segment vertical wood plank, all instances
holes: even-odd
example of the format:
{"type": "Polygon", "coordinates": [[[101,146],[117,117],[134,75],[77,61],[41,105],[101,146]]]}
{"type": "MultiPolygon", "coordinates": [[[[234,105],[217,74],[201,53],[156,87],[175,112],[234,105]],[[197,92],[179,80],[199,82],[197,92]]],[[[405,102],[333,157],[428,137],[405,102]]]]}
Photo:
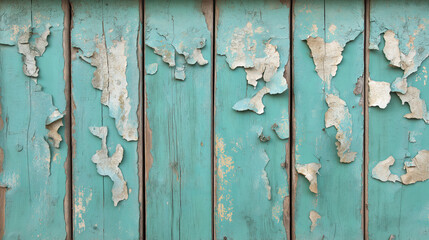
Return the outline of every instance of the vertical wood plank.
{"type": "MultiPolygon", "coordinates": [[[[372,95],[382,99],[389,98],[387,106],[383,109],[377,106],[371,107],[371,91],[375,92],[376,88],[369,86],[369,153],[368,176],[368,239],[379,239],[392,237],[396,239],[427,239],[429,235],[428,215],[429,195],[427,191],[429,185],[429,181],[410,183],[403,177],[406,173],[405,166],[411,166],[408,170],[421,169],[421,165],[413,167],[410,163],[421,150],[428,150],[429,137],[428,126],[423,119],[408,119],[403,116],[410,113],[409,103],[401,103],[400,95],[395,92],[393,82],[398,78],[407,78],[408,87],[415,88],[421,92],[419,98],[425,101],[417,110],[422,110],[429,101],[429,89],[427,83],[429,63],[426,58],[429,54],[428,6],[428,1],[394,1],[372,0],[370,6],[370,53],[369,68],[371,80],[377,83],[383,82],[391,88],[384,94],[380,93],[372,95]],[[406,56],[411,56],[411,60],[414,64],[414,68],[405,71],[399,67],[389,66],[390,62],[384,53],[386,45],[385,37],[388,30],[394,33],[398,43],[396,48],[406,56]],[[375,166],[392,156],[395,161],[390,167],[386,166],[386,170],[391,172],[390,178],[401,179],[403,183],[389,181],[383,182],[373,173],[375,166]]],[[[429,162],[429,158],[422,155],[421,163],[429,162]]],[[[422,180],[427,179],[427,174],[422,174],[422,180]]],[[[410,88],[404,90],[411,92],[410,88]]]]}
{"type": "Polygon", "coordinates": [[[68,155],[68,147],[64,139],[64,127],[60,127],[58,132],[62,139],[58,146],[48,137],[49,127],[60,123],[64,124],[61,113],[65,113],[67,102],[64,90],[67,83],[64,73],[64,50],[63,45],[64,13],[61,7],[61,1],[1,1],[0,6],[0,80],[1,95],[0,146],[1,150],[0,163],[0,182],[3,201],[0,216],[0,226],[3,239],[66,239],[65,212],[70,211],[64,208],[66,185],[65,161],[68,155]],[[54,120],[52,113],[58,113],[54,120]],[[36,56],[35,61],[31,61],[32,56],[36,56]],[[33,67],[37,66],[39,72],[33,67]]]}
{"type": "Polygon", "coordinates": [[[139,221],[140,217],[138,164],[139,159],[137,138],[143,138],[137,134],[138,123],[137,112],[140,92],[139,87],[139,70],[138,59],[140,55],[138,51],[139,31],[139,2],[135,0],[120,1],[101,0],[97,1],[72,1],[73,17],[73,28],[71,33],[72,55],[72,74],[73,124],[73,197],[74,221],[73,229],[75,239],[139,239],[139,221]],[[100,165],[96,166],[92,161],[93,156],[101,149],[101,139],[92,134],[88,128],[106,126],[108,131],[107,142],[108,157],[119,151],[117,145],[122,146],[124,154],[119,168],[126,183],[125,194],[121,184],[118,190],[123,198],[128,192],[128,197],[114,206],[112,189],[113,183],[109,176],[101,176],[97,171],[110,175],[117,180],[117,171],[107,166],[100,165]],[[99,85],[91,80],[100,78],[99,85]]]}
{"type": "Polygon", "coordinates": [[[161,0],[147,0],[145,4],[145,126],[145,139],[146,239],[210,239],[212,235],[212,205],[211,170],[212,166],[211,143],[212,99],[212,42],[210,32],[213,22],[211,17],[213,10],[212,1],[188,0],[177,1],[161,0]],[[174,78],[182,78],[182,81],[174,78]]]}
{"type": "Polygon", "coordinates": [[[237,1],[217,1],[216,46],[215,132],[215,150],[216,158],[215,181],[215,229],[216,239],[286,239],[289,228],[289,194],[287,174],[289,155],[288,143],[289,131],[289,99],[287,87],[289,51],[289,5],[281,1],[237,1]],[[250,100],[257,92],[269,91],[261,100],[265,107],[263,113],[259,115],[252,111],[238,112],[233,109],[258,108],[250,100]],[[245,81],[252,73],[246,74],[245,68],[249,71],[258,71],[259,62],[267,61],[265,70],[266,84],[262,78],[262,74],[254,78],[259,79],[256,89],[245,81]],[[270,76],[269,67],[273,68],[273,76],[270,76]],[[276,126],[277,134],[272,128],[276,126]]]}
{"type": "Polygon", "coordinates": [[[364,1],[343,2],[335,0],[317,1],[296,1],[294,8],[294,70],[294,106],[295,140],[294,168],[303,170],[302,174],[294,173],[293,223],[296,239],[363,239],[362,213],[363,179],[363,129],[364,125],[363,106],[359,104],[361,93],[357,87],[355,96],[355,85],[363,73],[364,59],[363,54],[364,40],[363,36],[364,22],[364,1]],[[339,120],[337,131],[335,124],[331,127],[325,121],[325,115],[333,114],[332,122],[339,120]],[[339,138],[343,138],[341,154],[337,155],[337,133],[339,138]],[[306,173],[310,179],[317,177],[317,184],[309,188],[309,181],[305,177],[306,173]],[[354,160],[350,163],[340,163],[340,155],[344,154],[343,159],[354,160]],[[328,113],[327,99],[335,100],[328,113]],[[316,73],[315,62],[320,64],[316,73]],[[312,174],[304,170],[315,170],[312,174]],[[342,59],[337,58],[341,53],[342,59]],[[337,51],[343,47],[343,51],[337,51]],[[338,63],[338,69],[334,68],[338,63]]]}

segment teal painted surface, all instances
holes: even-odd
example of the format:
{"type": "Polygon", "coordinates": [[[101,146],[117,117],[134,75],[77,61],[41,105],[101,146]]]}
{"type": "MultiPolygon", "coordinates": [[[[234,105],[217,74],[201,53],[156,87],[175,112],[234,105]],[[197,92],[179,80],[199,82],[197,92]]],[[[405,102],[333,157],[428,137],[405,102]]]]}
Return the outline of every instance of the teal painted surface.
{"type": "Polygon", "coordinates": [[[288,140],[281,140],[271,128],[276,123],[281,127],[277,129],[281,138],[288,138],[289,118],[289,99],[286,81],[283,76],[289,57],[289,7],[279,1],[269,1],[220,1],[216,3],[219,13],[217,26],[216,43],[217,54],[216,61],[215,118],[215,152],[216,158],[215,181],[215,229],[216,239],[286,239],[289,226],[289,216],[283,214],[288,212],[289,194],[287,172],[285,167],[288,163],[288,140]],[[246,83],[246,72],[242,66],[251,67],[254,62],[252,57],[261,58],[265,57],[264,51],[265,44],[271,39],[269,43],[277,47],[280,58],[280,65],[270,82],[265,84],[263,79],[259,79],[256,89],[246,83]],[[263,97],[264,113],[259,115],[251,111],[240,112],[233,110],[233,106],[242,99],[250,98],[266,85],[274,95],[267,94],[263,97]],[[232,51],[235,46],[244,53],[244,64],[237,63],[239,55],[232,51]],[[262,142],[258,136],[261,131],[265,137],[270,136],[270,141],[262,142]],[[232,66],[237,66],[234,71],[232,66]]]}
{"type": "MultiPolygon", "coordinates": [[[[93,73],[97,69],[88,63],[94,51],[99,52],[95,45],[105,36],[105,46],[108,52],[117,47],[119,42],[125,41],[126,71],[127,90],[131,108],[128,116],[130,123],[138,124],[137,113],[139,98],[143,93],[135,86],[139,86],[138,49],[137,51],[139,28],[139,1],[127,0],[129,1],[72,1],[73,11],[71,41],[73,54],[72,59],[72,74],[73,120],[72,133],[74,146],[73,151],[73,231],[75,239],[139,239],[140,204],[138,199],[139,187],[137,141],[126,141],[120,134],[115,124],[115,119],[110,115],[112,110],[100,103],[101,91],[92,86],[93,73]],[[100,140],[89,131],[89,127],[100,127],[107,126],[109,133],[107,139],[107,146],[110,157],[115,151],[116,145],[120,144],[124,150],[124,158],[119,166],[121,170],[128,187],[128,199],[120,201],[115,208],[112,198],[112,188],[113,182],[107,177],[103,177],[97,173],[96,166],[91,160],[92,156],[100,149],[100,140]]],[[[110,66],[114,68],[115,61],[121,61],[121,59],[110,58],[110,66]]]]}
{"type": "MultiPolygon", "coordinates": [[[[402,116],[410,112],[408,104],[402,105],[400,100],[396,93],[391,93],[391,101],[384,110],[374,107],[369,108],[369,150],[368,183],[368,231],[369,239],[386,239],[393,235],[398,239],[427,239],[429,235],[428,211],[429,197],[428,191],[429,181],[421,182],[410,185],[404,185],[400,183],[382,182],[371,177],[371,172],[377,163],[392,156],[396,159],[395,163],[390,169],[392,173],[399,176],[405,173],[404,162],[411,161],[420,150],[428,149],[427,145],[429,141],[428,127],[423,120],[415,119],[407,119],[402,116]],[[409,137],[414,134],[416,143],[409,142],[409,137]]],[[[400,50],[407,54],[413,46],[417,51],[415,62],[423,62],[416,70],[408,76],[408,85],[420,89],[420,97],[428,103],[429,99],[429,89],[427,83],[429,63],[426,57],[429,52],[428,15],[426,10],[429,6],[427,1],[389,1],[373,0],[371,4],[371,31],[370,39],[373,46],[378,46],[378,50],[370,50],[370,60],[369,69],[371,79],[375,81],[383,81],[391,83],[398,77],[402,77],[404,73],[401,69],[389,66],[389,62],[385,57],[382,51],[385,45],[383,37],[383,32],[389,29],[395,32],[399,43],[400,50]],[[409,43],[414,38],[414,44],[409,43]]]]}
{"type": "Polygon", "coordinates": [[[159,64],[156,73],[145,76],[146,106],[145,132],[146,198],[146,239],[210,239],[212,234],[212,178],[211,171],[212,167],[211,144],[212,94],[212,68],[211,55],[212,43],[209,28],[212,23],[210,18],[207,24],[202,11],[202,2],[197,0],[170,1],[162,0],[151,0],[145,2],[145,60],[146,72],[152,72],[149,66],[154,63],[159,64]],[[203,58],[209,62],[205,65],[195,63],[195,59],[190,56],[185,59],[188,53],[192,54],[195,49],[201,49],[203,58]],[[154,52],[154,46],[163,52],[165,57],[158,56],[154,52]],[[186,78],[181,81],[175,79],[175,73],[181,77],[185,72],[186,78]]]}
{"type": "Polygon", "coordinates": [[[363,110],[359,103],[360,95],[355,95],[353,91],[358,78],[363,75],[364,60],[363,55],[364,40],[362,32],[364,27],[364,1],[345,2],[333,0],[327,1],[297,1],[294,10],[295,17],[294,30],[294,83],[295,103],[294,107],[296,128],[295,139],[295,164],[321,163],[321,167],[317,176],[318,194],[309,191],[309,181],[302,175],[296,174],[297,180],[295,191],[294,227],[296,239],[363,239],[362,217],[363,171],[363,110]],[[336,147],[336,131],[335,127],[325,128],[325,114],[328,109],[325,99],[327,94],[334,94],[344,100],[351,115],[351,137],[351,151],[356,153],[355,161],[349,163],[340,163],[336,147]],[[343,58],[335,75],[331,80],[330,87],[320,78],[316,72],[310,49],[305,41],[309,36],[322,38],[328,43],[335,41],[345,49],[342,53],[343,58]],[[311,230],[310,211],[316,211],[321,217],[317,222],[312,232],[311,230]]]}
{"type": "Polygon", "coordinates": [[[60,112],[65,112],[66,104],[66,98],[64,93],[65,83],[63,72],[64,67],[63,48],[63,25],[64,15],[61,5],[61,1],[1,1],[0,6],[0,77],[2,119],[3,126],[0,132],[0,146],[4,152],[3,170],[0,174],[0,185],[7,188],[6,194],[4,239],[66,239],[66,230],[63,204],[66,190],[66,177],[64,165],[67,157],[68,146],[64,141],[64,126],[59,131],[63,139],[58,149],[54,147],[51,140],[47,138],[48,131],[45,127],[46,120],[57,107],[60,112]],[[52,25],[46,49],[42,56],[36,58],[36,63],[39,69],[37,83],[23,73],[23,56],[18,51],[18,38],[32,27],[33,35],[30,40],[30,44],[34,46],[34,42],[45,30],[46,23],[52,25]]]}

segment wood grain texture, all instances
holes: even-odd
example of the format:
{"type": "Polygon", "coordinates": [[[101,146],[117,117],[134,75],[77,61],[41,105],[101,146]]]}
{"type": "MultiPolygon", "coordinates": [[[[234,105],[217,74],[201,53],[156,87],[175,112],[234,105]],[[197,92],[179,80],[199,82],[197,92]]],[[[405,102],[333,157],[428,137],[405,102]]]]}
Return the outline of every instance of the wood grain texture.
{"type": "MultiPolygon", "coordinates": [[[[429,197],[428,191],[429,181],[415,183],[410,185],[404,185],[398,182],[382,182],[373,178],[371,173],[376,164],[391,156],[396,160],[389,170],[394,174],[398,176],[405,174],[404,163],[410,161],[422,150],[428,150],[429,137],[428,132],[428,126],[422,119],[407,119],[403,116],[410,112],[408,104],[402,104],[397,94],[392,92],[390,101],[385,109],[374,107],[369,107],[369,154],[368,177],[368,239],[379,239],[388,238],[392,235],[397,239],[427,239],[429,235],[428,211],[429,197]]],[[[373,0],[370,6],[370,47],[379,49],[370,50],[369,70],[371,79],[378,82],[382,81],[391,83],[398,77],[402,77],[404,73],[401,69],[390,66],[383,52],[385,46],[384,31],[391,30],[396,34],[395,38],[399,40],[399,50],[407,55],[412,49],[417,50],[417,55],[413,58],[418,68],[408,76],[408,86],[415,87],[420,90],[420,97],[428,104],[429,90],[427,83],[429,63],[426,58],[429,52],[428,14],[426,10],[429,6],[428,1],[395,1],[373,0]]]]}
{"type": "MultiPolygon", "coordinates": [[[[3,165],[0,179],[2,202],[0,217],[3,239],[66,239],[64,200],[66,188],[66,176],[64,166],[67,157],[68,147],[64,141],[60,143],[59,148],[55,148],[52,141],[47,137],[46,121],[55,108],[62,113],[66,110],[66,98],[64,92],[66,83],[64,74],[63,41],[63,27],[64,15],[60,1],[1,1],[0,6],[0,72],[1,106],[0,146],[4,155],[0,161],[3,165]],[[48,27],[50,31],[45,52],[41,51],[35,59],[39,73],[31,77],[24,73],[24,55],[20,53],[18,47],[32,46],[36,49],[41,49],[45,47],[36,46],[48,27]],[[28,43],[21,37],[26,33],[31,35],[28,43]]],[[[64,138],[64,126],[57,132],[64,138]]]]}
{"type": "Polygon", "coordinates": [[[127,141],[122,137],[112,116],[118,116],[126,107],[128,99],[123,96],[116,100],[114,93],[109,94],[109,107],[101,104],[101,91],[92,86],[92,80],[97,69],[89,64],[95,52],[103,56],[103,44],[109,56],[107,65],[108,79],[115,78],[121,82],[110,82],[112,88],[126,85],[130,109],[124,116],[133,127],[137,127],[137,109],[139,105],[139,96],[143,95],[139,88],[138,43],[139,35],[139,2],[134,0],[120,1],[113,1],[72,1],[73,13],[72,19],[73,25],[71,34],[72,56],[72,74],[73,122],[72,130],[73,144],[73,202],[74,216],[73,227],[74,239],[139,239],[139,230],[140,210],[139,199],[138,152],[137,141],[127,141]],[[120,201],[115,208],[112,198],[112,180],[97,173],[96,165],[91,161],[92,156],[100,149],[101,143],[100,139],[91,134],[88,127],[102,127],[108,127],[107,147],[109,151],[109,156],[115,152],[115,145],[120,144],[124,150],[124,155],[119,167],[127,184],[128,192],[128,199],[120,201]],[[126,63],[126,69],[124,77],[118,72],[122,69],[124,59],[126,63]],[[119,108],[114,107],[115,103],[120,103],[119,108]],[[123,53],[119,46],[124,46],[123,53]]]}
{"type": "Polygon", "coordinates": [[[208,1],[190,0],[177,1],[159,0],[146,0],[145,5],[145,96],[145,137],[146,239],[210,239],[212,235],[212,203],[211,170],[212,166],[211,145],[212,93],[212,42],[209,30],[213,23],[210,18],[206,21],[203,13],[209,6],[202,4],[208,1]],[[193,52],[202,51],[202,57],[209,62],[203,65],[193,62],[193,52]],[[183,73],[180,69],[184,70],[186,77],[183,81],[175,79],[175,71],[183,73]],[[174,62],[175,67],[168,64],[162,60],[174,62]],[[155,48],[159,50],[162,57],[155,54],[155,48]]]}
{"type": "MultiPolygon", "coordinates": [[[[296,1],[294,5],[294,33],[293,50],[294,92],[294,119],[295,133],[294,137],[295,145],[294,164],[301,164],[317,163],[322,165],[317,174],[317,194],[309,191],[309,181],[302,175],[294,174],[293,220],[295,239],[363,239],[363,229],[362,222],[363,214],[362,205],[363,183],[363,130],[364,124],[363,107],[358,104],[361,96],[353,93],[358,78],[363,75],[364,67],[364,39],[362,34],[364,27],[364,1],[343,2],[334,0],[324,1],[296,1]],[[328,106],[325,100],[330,93],[344,100],[350,116],[345,133],[350,135],[350,151],[357,153],[352,163],[340,163],[340,159],[337,153],[336,138],[337,130],[333,127],[325,128],[325,114],[328,110],[328,106]],[[336,42],[344,49],[341,54],[343,58],[336,71],[336,75],[327,79],[322,79],[315,70],[314,55],[305,41],[310,37],[320,37],[327,45],[336,42]],[[321,217],[314,222],[313,228],[310,218],[310,211],[316,211],[321,217]]],[[[326,64],[319,74],[323,76],[330,70],[326,64]]],[[[327,48],[323,50],[327,55],[332,54],[327,48]]],[[[331,61],[330,57],[324,60],[331,61]]]]}
{"type": "Polygon", "coordinates": [[[283,76],[290,78],[284,72],[288,69],[289,49],[289,8],[284,2],[271,1],[217,1],[216,48],[215,128],[215,151],[216,157],[215,180],[215,239],[286,239],[289,228],[287,215],[289,204],[289,193],[286,167],[289,159],[288,143],[289,123],[289,98],[285,83],[280,84],[276,80],[284,81],[283,76]],[[264,80],[259,80],[256,89],[246,83],[246,72],[242,66],[252,67],[256,58],[266,58],[267,43],[275,46],[280,58],[278,70],[269,83],[264,83],[264,80]],[[235,104],[245,98],[250,98],[265,86],[271,91],[278,90],[277,94],[266,94],[262,101],[265,106],[264,112],[260,115],[250,111],[239,112],[232,109],[235,104]],[[283,131],[282,139],[270,128],[277,123],[283,131]],[[257,133],[262,130],[265,137],[270,137],[270,141],[262,142],[257,133]],[[242,52],[246,58],[238,57],[242,52]]]}

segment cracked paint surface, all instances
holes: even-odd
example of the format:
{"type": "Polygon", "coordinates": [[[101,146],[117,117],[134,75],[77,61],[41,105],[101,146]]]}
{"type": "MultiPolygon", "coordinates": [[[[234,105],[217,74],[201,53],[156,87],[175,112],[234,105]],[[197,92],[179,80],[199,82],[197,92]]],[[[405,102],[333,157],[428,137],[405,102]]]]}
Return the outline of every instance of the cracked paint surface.
{"type": "Polygon", "coordinates": [[[295,128],[294,145],[295,169],[297,165],[308,172],[303,166],[313,164],[313,180],[317,180],[317,195],[315,186],[309,192],[308,185],[309,181],[304,174],[297,173],[295,191],[295,212],[293,216],[295,224],[295,239],[343,239],[353,238],[360,239],[364,237],[361,225],[362,196],[363,190],[363,140],[364,116],[362,96],[364,65],[364,2],[317,1],[303,0],[294,2],[293,72],[294,76],[294,123],[295,128]],[[309,211],[316,211],[323,219],[323,224],[319,224],[311,232],[309,211]],[[333,205],[342,206],[341,210],[328,207],[333,205]],[[349,194],[339,196],[337,192],[348,192],[349,194]],[[353,159],[352,163],[344,163],[353,159]],[[324,216],[335,216],[334,218],[324,216]]]}
{"type": "MultiPolygon", "coordinates": [[[[283,30],[284,26],[266,21],[247,18],[236,19],[234,26],[223,27],[219,28],[219,35],[223,40],[219,42],[217,49],[217,54],[225,57],[227,63],[231,70],[235,70],[238,68],[244,68],[246,75],[247,84],[256,88],[258,87],[258,82],[264,82],[263,87],[254,96],[261,102],[265,94],[280,94],[286,91],[288,87],[284,74],[284,69],[287,63],[289,53],[286,48],[279,51],[279,47],[286,47],[281,45],[278,40],[286,40],[289,38],[283,30]]],[[[232,109],[239,111],[251,110],[259,114],[263,114],[263,105],[259,108],[255,108],[254,104],[249,104],[249,98],[244,98],[236,103],[232,109]]]]}
{"type": "Polygon", "coordinates": [[[124,151],[121,145],[117,143],[115,154],[114,152],[110,158],[108,154],[107,143],[107,137],[108,131],[107,127],[91,127],[90,130],[93,135],[101,139],[101,149],[96,151],[96,152],[92,157],[92,162],[96,164],[97,168],[97,172],[102,176],[107,176],[113,181],[112,194],[112,199],[115,207],[119,203],[117,202],[128,199],[128,190],[126,182],[123,177],[122,172],[118,165],[122,162],[124,151]]]}
{"type": "MultiPolygon", "coordinates": [[[[71,4],[73,8],[71,35],[71,93],[73,97],[71,102],[72,132],[73,151],[72,156],[73,185],[76,189],[73,195],[73,201],[77,201],[80,197],[77,189],[92,189],[92,200],[85,207],[83,217],[86,228],[78,228],[79,221],[73,224],[73,234],[74,238],[91,239],[101,239],[106,236],[115,239],[138,239],[140,234],[140,221],[143,217],[139,210],[142,202],[140,189],[142,178],[141,172],[142,156],[141,152],[143,137],[138,134],[138,128],[142,129],[143,125],[139,126],[143,112],[142,98],[144,64],[140,61],[142,57],[143,27],[139,10],[140,2],[136,0],[122,1],[104,0],[91,1],[71,0],[71,4]],[[100,150],[101,140],[90,133],[89,128],[95,126],[106,126],[109,130],[107,140],[107,148],[110,154],[114,153],[118,143],[123,149],[122,161],[119,166],[126,183],[127,193],[120,191],[122,195],[117,200],[117,208],[112,198],[112,191],[116,186],[115,181],[123,188],[123,181],[118,179],[111,181],[108,176],[102,177],[97,172],[97,165],[90,161],[98,149],[100,150]],[[118,201],[128,194],[127,201],[118,201]]],[[[84,201],[89,197],[90,191],[82,191],[84,201]]],[[[145,61],[145,65],[157,61],[145,61]]]]}
{"type": "Polygon", "coordinates": [[[62,124],[62,113],[66,108],[64,64],[63,47],[64,14],[61,8],[61,2],[35,0],[31,3],[23,1],[11,1],[5,0],[0,3],[0,75],[1,109],[4,121],[0,130],[0,148],[2,149],[0,183],[5,202],[4,212],[5,224],[1,231],[4,239],[66,239],[66,226],[64,212],[64,200],[66,193],[64,165],[67,157],[68,148],[67,144],[59,143],[61,137],[64,133],[64,128],[55,129],[58,145],[50,138],[49,127],[56,124],[62,124]]]}
{"type": "MultiPolygon", "coordinates": [[[[218,214],[215,215],[215,230],[216,238],[241,239],[263,239],[269,236],[274,239],[283,239],[290,229],[288,216],[289,204],[288,182],[286,164],[288,157],[287,139],[289,134],[289,96],[286,79],[289,74],[289,10],[288,5],[275,0],[267,1],[222,1],[216,4],[218,9],[216,40],[216,51],[215,130],[216,136],[222,138],[225,145],[225,155],[234,160],[234,170],[221,180],[216,174],[216,200],[225,203],[225,196],[230,195],[233,200],[233,213],[231,221],[227,221],[218,214]],[[263,219],[259,216],[268,216],[263,219]]],[[[218,166],[221,159],[217,156],[218,166]]]]}

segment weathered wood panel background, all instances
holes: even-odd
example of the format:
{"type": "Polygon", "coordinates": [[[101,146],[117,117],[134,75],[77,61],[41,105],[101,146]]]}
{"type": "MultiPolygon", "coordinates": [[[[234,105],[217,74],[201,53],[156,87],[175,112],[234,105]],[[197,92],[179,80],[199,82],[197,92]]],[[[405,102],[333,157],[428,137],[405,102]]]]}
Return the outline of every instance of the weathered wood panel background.
{"type": "Polygon", "coordinates": [[[0,4],[0,239],[427,239],[429,234],[429,154],[427,69],[429,65],[428,3],[423,0],[402,1],[372,0],[341,1],[337,0],[249,0],[178,0],[128,0],[124,1],[102,0],[81,1],[3,0],[0,4]]]}

